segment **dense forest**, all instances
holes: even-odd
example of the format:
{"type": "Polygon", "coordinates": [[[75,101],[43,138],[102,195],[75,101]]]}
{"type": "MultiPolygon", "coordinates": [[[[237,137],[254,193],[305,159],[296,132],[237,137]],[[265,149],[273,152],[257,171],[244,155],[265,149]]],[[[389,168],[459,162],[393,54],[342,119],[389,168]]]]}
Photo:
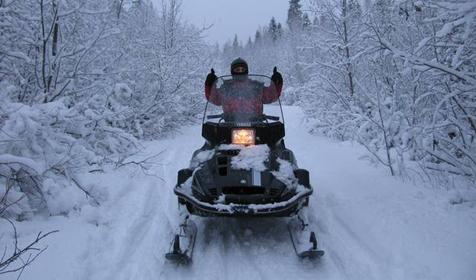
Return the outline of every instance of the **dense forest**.
{"type": "Polygon", "coordinates": [[[284,72],[287,90],[284,98],[288,104],[296,104],[305,108],[314,131],[342,140],[354,140],[367,147],[371,159],[386,166],[392,175],[419,176],[426,180],[441,179],[450,184],[456,177],[468,179],[473,184],[476,174],[476,67],[475,50],[476,46],[475,19],[476,2],[472,1],[403,1],[386,0],[366,1],[362,4],[356,0],[331,1],[311,1],[311,6],[304,10],[300,0],[291,0],[286,23],[277,23],[273,17],[268,25],[257,30],[254,38],[249,38],[244,45],[236,37],[225,45],[223,50],[224,62],[236,56],[248,57],[255,72],[268,73],[275,64],[284,72]]]}
{"type": "MultiPolygon", "coordinates": [[[[104,172],[104,168],[118,168],[125,158],[141,149],[140,139],[156,138],[174,131],[179,125],[195,122],[197,113],[202,111],[201,79],[211,61],[209,46],[202,41],[203,31],[180,20],[180,1],[163,1],[159,11],[150,1],[108,0],[104,1],[48,0],[1,0],[0,8],[0,218],[24,220],[37,213],[64,215],[90,202],[98,204],[100,190],[92,190],[80,182],[81,173],[104,172]]],[[[8,271],[7,267],[20,255],[14,255],[9,259],[1,259],[0,272],[8,271]]]]}
{"type": "Polygon", "coordinates": [[[138,139],[147,139],[171,132],[180,124],[195,121],[195,115],[202,110],[201,79],[210,60],[208,46],[201,40],[201,30],[178,21],[179,3],[175,1],[164,2],[160,13],[147,1],[43,1],[0,1],[1,24],[0,69],[1,92],[0,174],[8,196],[2,201],[2,205],[8,205],[19,197],[21,192],[35,192],[39,197],[39,204],[20,203],[3,211],[11,215],[20,215],[48,205],[51,214],[65,213],[77,205],[73,195],[65,207],[55,207],[56,195],[73,192],[75,177],[78,173],[99,170],[106,164],[117,163],[125,156],[139,150],[138,139]],[[32,176],[35,185],[25,190],[22,186],[30,183],[13,180],[21,174],[32,176]],[[20,184],[20,193],[10,190],[15,184],[20,184]],[[58,181],[58,176],[67,179],[58,181]]]}

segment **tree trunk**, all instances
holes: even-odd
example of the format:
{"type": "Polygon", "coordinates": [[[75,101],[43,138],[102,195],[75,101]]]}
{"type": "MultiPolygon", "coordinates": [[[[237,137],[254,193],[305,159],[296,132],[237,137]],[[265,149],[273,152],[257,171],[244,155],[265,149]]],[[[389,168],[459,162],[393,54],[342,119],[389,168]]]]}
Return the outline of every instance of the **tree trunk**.
{"type": "Polygon", "coordinates": [[[349,38],[348,33],[347,4],[347,0],[343,0],[342,5],[343,26],[344,38],[344,45],[346,61],[346,67],[349,84],[349,90],[350,96],[354,96],[354,87],[352,69],[350,59],[351,58],[350,53],[349,43],[348,36],[349,38]]]}

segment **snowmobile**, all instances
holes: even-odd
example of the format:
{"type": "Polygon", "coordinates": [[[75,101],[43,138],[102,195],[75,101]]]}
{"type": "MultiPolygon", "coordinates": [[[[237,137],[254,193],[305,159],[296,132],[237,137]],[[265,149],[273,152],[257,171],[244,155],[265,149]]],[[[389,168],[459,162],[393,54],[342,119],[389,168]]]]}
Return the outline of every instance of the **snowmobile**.
{"type": "MultiPolygon", "coordinates": [[[[284,141],[285,131],[283,111],[279,98],[276,103],[264,106],[264,114],[243,113],[230,115],[225,115],[220,107],[208,102],[205,108],[202,125],[202,136],[206,141],[203,147],[194,152],[189,167],[178,171],[177,183],[174,189],[183,219],[172,241],[166,258],[177,263],[191,263],[197,232],[197,226],[192,220],[191,215],[206,217],[216,216],[235,217],[289,217],[288,228],[291,242],[298,257],[316,259],[324,255],[324,251],[318,249],[316,235],[309,223],[306,212],[313,189],[309,180],[308,170],[298,168],[293,152],[285,147],[284,141]],[[275,116],[277,111],[282,117],[275,116]]],[[[247,99],[252,92],[227,92],[227,85],[233,81],[233,76],[220,76],[217,81],[216,87],[224,94],[238,94],[247,99]]],[[[261,75],[248,75],[256,87],[274,87],[274,84],[269,77],[261,75]]]]}

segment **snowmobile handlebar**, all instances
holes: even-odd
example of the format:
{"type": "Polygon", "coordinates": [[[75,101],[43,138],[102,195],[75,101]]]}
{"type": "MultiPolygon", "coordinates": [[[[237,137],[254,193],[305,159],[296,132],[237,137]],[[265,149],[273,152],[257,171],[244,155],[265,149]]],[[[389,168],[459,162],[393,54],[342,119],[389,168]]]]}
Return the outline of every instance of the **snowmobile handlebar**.
{"type": "Polygon", "coordinates": [[[280,117],[276,116],[267,115],[263,115],[267,120],[278,121],[280,120],[280,117]]]}
{"type": "Polygon", "coordinates": [[[220,114],[210,115],[206,116],[208,120],[209,119],[212,119],[223,118],[224,115],[222,114],[224,113],[220,114]]]}
{"type": "MultiPolygon", "coordinates": [[[[252,73],[248,74],[248,76],[255,77],[261,77],[266,78],[270,80],[271,80],[271,77],[266,75],[258,74],[250,74],[252,73]]],[[[234,76],[232,75],[221,75],[223,76],[218,76],[217,79],[231,78],[234,76]]]]}

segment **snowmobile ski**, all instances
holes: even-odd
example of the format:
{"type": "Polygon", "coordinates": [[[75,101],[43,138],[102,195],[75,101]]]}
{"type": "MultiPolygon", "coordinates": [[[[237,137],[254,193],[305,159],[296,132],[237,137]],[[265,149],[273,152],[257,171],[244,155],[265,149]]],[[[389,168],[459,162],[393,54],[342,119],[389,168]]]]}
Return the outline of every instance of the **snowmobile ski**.
{"type": "Polygon", "coordinates": [[[290,234],[290,238],[297,256],[300,258],[317,259],[324,255],[324,251],[318,249],[317,244],[317,240],[315,232],[310,230],[308,224],[302,219],[298,216],[290,220],[288,224],[288,229],[290,234]]]}
{"type": "Polygon", "coordinates": [[[179,233],[175,235],[171,243],[171,247],[169,253],[165,254],[166,259],[179,264],[189,264],[192,260],[192,256],[196,238],[197,230],[196,224],[187,217],[185,221],[181,224],[179,229],[179,233]]]}

